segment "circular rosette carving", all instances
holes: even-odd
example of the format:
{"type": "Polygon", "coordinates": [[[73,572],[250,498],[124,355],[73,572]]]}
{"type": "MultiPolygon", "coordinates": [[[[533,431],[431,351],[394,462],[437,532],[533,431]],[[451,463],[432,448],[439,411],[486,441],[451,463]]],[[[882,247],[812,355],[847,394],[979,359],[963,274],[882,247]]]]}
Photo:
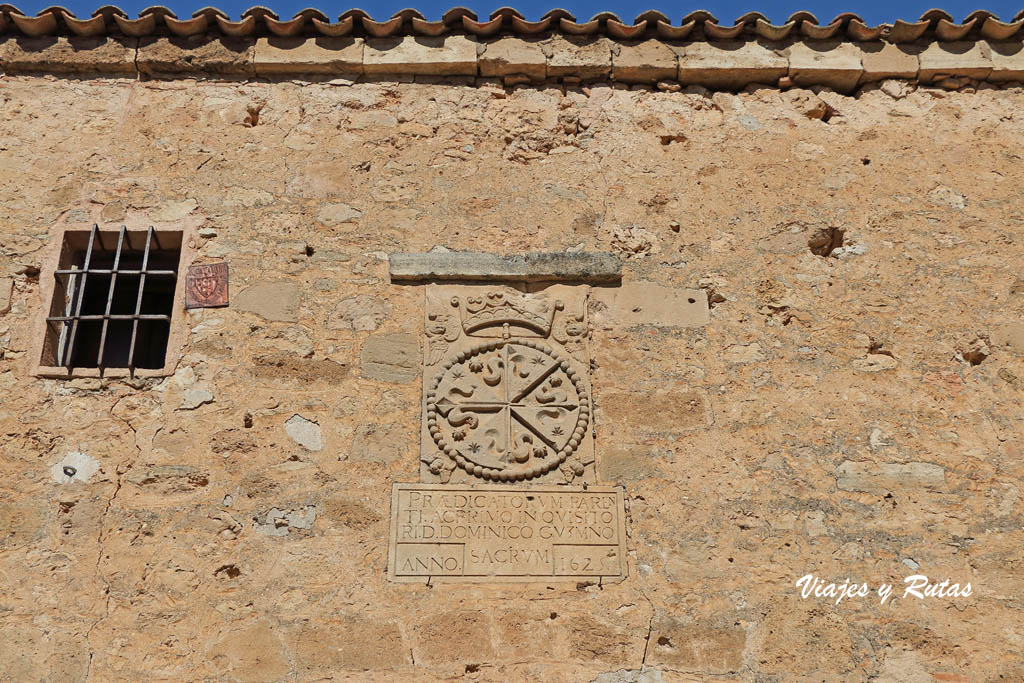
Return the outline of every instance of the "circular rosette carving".
{"type": "Polygon", "coordinates": [[[461,468],[473,475],[491,481],[522,481],[540,476],[556,468],[575,452],[587,431],[592,407],[585,383],[569,361],[539,342],[521,339],[488,341],[448,358],[427,390],[427,427],[438,448],[461,468]]]}

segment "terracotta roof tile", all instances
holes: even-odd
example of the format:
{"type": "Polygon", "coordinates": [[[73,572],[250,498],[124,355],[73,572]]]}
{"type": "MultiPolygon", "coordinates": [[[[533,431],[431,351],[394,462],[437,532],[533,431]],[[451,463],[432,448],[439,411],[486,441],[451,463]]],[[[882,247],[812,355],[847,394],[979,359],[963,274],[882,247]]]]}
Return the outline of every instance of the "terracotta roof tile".
{"type": "Polygon", "coordinates": [[[179,18],[168,7],[150,6],[134,18],[115,6],[101,6],[88,17],[77,17],[63,6],[48,7],[32,17],[10,4],[0,5],[0,34],[18,34],[33,37],[60,35],[79,36],[127,35],[131,37],[160,36],[187,37],[212,33],[234,37],[359,36],[378,38],[409,35],[434,36],[465,34],[481,38],[502,34],[529,35],[551,32],[580,36],[603,35],[616,40],[627,41],[644,39],[717,41],[744,38],[811,40],[887,41],[894,44],[921,40],[948,42],[974,39],[1003,40],[1024,39],[1024,10],[1006,21],[985,10],[974,11],[959,23],[948,12],[932,8],[916,21],[897,20],[892,24],[869,26],[857,14],[843,13],[823,24],[810,12],[797,12],[776,26],[759,12],[746,13],[731,24],[723,24],[712,13],[702,10],[691,12],[674,23],[663,13],[653,10],[644,11],[630,21],[606,11],[584,20],[563,9],[555,8],[533,22],[512,7],[501,7],[483,19],[465,7],[453,7],[439,21],[429,21],[416,9],[403,9],[390,17],[377,19],[361,9],[348,9],[334,21],[320,10],[310,8],[284,19],[266,7],[252,6],[236,22],[220,9],[208,7],[196,11],[191,17],[179,18]]]}

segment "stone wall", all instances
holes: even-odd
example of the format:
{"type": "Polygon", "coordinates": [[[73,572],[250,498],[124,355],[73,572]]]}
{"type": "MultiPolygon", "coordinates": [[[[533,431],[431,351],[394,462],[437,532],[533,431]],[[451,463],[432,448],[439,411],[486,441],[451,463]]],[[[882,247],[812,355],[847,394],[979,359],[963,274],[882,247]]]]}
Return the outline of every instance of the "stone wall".
{"type": "Polygon", "coordinates": [[[0,80],[0,425],[3,435],[0,493],[0,669],[9,680],[487,680],[618,681],[735,680],[1012,680],[1024,677],[1022,580],[1024,323],[1023,90],[985,85],[962,93],[885,81],[850,95],[764,88],[742,93],[628,91],[625,87],[468,87],[455,84],[165,81],[7,76],[0,80]],[[618,584],[397,584],[386,581],[390,484],[418,481],[424,288],[390,282],[387,254],[440,249],[506,252],[613,251],[624,261],[621,291],[592,297],[590,345],[598,480],[626,487],[629,578],[618,584]],[[231,306],[185,313],[188,331],[174,375],[160,380],[32,378],[43,251],[62,228],[100,226],[193,225],[198,261],[230,263],[231,306]],[[802,600],[794,582],[809,572],[826,579],[897,583],[910,574],[973,584],[970,598],[802,600]],[[682,289],[703,290],[711,306],[708,324],[691,326],[658,302],[682,289]]]}

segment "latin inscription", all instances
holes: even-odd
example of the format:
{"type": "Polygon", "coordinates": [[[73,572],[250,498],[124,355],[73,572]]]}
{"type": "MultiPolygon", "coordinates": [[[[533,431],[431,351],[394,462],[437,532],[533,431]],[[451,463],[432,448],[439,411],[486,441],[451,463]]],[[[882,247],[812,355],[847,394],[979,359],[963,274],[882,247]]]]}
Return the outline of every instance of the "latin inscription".
{"type": "Polygon", "coordinates": [[[622,490],[612,487],[569,488],[565,487],[521,488],[417,484],[396,484],[393,489],[389,575],[395,581],[422,581],[427,577],[443,581],[538,581],[596,577],[619,581],[626,576],[624,549],[623,506],[622,490]]]}

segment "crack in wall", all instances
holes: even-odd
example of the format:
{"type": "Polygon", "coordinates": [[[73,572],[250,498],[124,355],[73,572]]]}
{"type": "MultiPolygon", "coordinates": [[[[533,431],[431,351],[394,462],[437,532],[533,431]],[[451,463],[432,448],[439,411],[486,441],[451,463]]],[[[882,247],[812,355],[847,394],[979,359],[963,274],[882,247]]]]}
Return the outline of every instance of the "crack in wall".
{"type": "MultiPolygon", "coordinates": [[[[123,471],[120,463],[115,465],[115,489],[107,501],[99,521],[97,537],[97,555],[95,567],[95,573],[104,586],[104,603],[103,614],[96,619],[86,633],[85,639],[89,649],[89,659],[86,670],[85,681],[89,680],[96,649],[91,640],[93,632],[99,624],[108,619],[110,614],[111,584],[100,567],[104,557],[104,531],[110,510],[122,487],[124,475],[132,468],[130,462],[123,471]]],[[[118,416],[115,412],[116,407],[126,396],[122,396],[113,403],[109,411],[111,417],[121,422],[130,430],[137,455],[141,456],[142,451],[137,442],[137,431],[128,419],[118,416]]]]}
{"type": "Polygon", "coordinates": [[[651,636],[653,631],[653,624],[656,614],[656,609],[652,601],[643,590],[639,589],[637,590],[648,603],[651,609],[647,634],[645,640],[640,669],[642,673],[646,667],[646,660],[649,648],[651,636]]]}

